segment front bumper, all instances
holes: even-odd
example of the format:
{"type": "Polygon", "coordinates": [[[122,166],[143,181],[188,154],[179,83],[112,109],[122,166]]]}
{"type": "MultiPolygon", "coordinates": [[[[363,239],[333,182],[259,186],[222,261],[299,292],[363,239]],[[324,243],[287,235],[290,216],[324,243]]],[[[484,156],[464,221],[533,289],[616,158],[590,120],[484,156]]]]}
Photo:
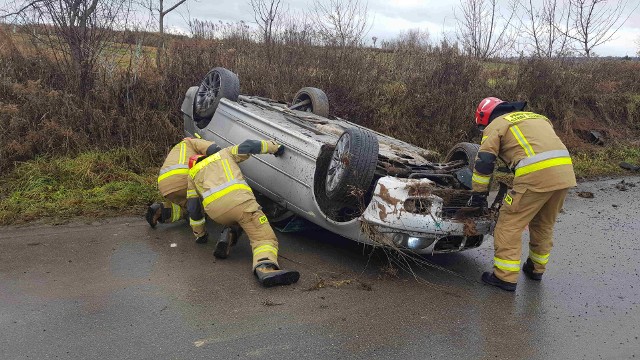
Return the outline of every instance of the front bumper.
{"type": "Polygon", "coordinates": [[[443,200],[442,190],[437,189],[435,183],[427,179],[406,179],[387,176],[379,179],[371,201],[361,217],[363,232],[374,242],[383,245],[391,245],[411,250],[418,253],[434,253],[455,252],[481,246],[484,235],[489,233],[493,223],[489,218],[473,214],[464,204],[452,204],[456,201],[460,202],[469,192],[465,190],[447,190],[448,198],[443,200]]]}

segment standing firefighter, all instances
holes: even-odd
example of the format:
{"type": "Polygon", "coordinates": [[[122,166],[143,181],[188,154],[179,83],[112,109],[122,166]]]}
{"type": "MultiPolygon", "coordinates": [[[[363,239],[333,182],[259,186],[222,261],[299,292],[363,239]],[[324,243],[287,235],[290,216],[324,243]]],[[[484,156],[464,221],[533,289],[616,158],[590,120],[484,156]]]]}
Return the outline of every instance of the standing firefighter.
{"type": "Polygon", "coordinates": [[[476,160],[472,179],[474,194],[471,199],[472,206],[486,207],[486,199],[490,179],[494,169],[496,158],[502,159],[515,173],[512,189],[505,195],[494,233],[495,254],[494,259],[494,272],[484,272],[481,279],[486,283],[508,291],[515,291],[521,262],[521,235],[526,226],[529,225],[530,237],[528,258],[521,269],[531,279],[540,281],[545,270],[553,243],[553,229],[557,215],[560,211],[569,188],[577,186],[570,155],[565,146],[554,132],[552,124],[545,116],[529,112],[522,112],[526,102],[506,102],[494,97],[483,99],[477,108],[475,120],[477,125],[483,132],[481,144],[476,160]]]}
{"type": "MultiPolygon", "coordinates": [[[[210,155],[220,150],[220,148],[212,142],[200,139],[186,138],[172,148],[161,168],[158,179],[158,187],[161,194],[167,201],[150,205],[147,211],[146,218],[151,227],[155,227],[158,222],[165,223],[175,222],[186,217],[187,187],[188,169],[188,159],[192,156],[198,154],[205,154],[210,155]]],[[[200,240],[206,240],[205,236],[200,240]]]]}
{"type": "MultiPolygon", "coordinates": [[[[194,155],[189,160],[189,169],[187,199],[187,207],[194,234],[198,239],[205,234],[205,219],[203,211],[213,220],[225,226],[239,224],[249,237],[253,254],[253,271],[262,285],[266,287],[277,285],[288,285],[298,281],[300,274],[296,271],[280,270],[278,263],[278,241],[266,217],[257,202],[251,189],[246,183],[238,165],[252,154],[264,154],[269,153],[279,157],[284,151],[284,146],[272,141],[247,140],[238,145],[225,148],[210,156],[194,155]]],[[[231,246],[231,244],[219,242],[217,249],[222,245],[231,246]]]]}

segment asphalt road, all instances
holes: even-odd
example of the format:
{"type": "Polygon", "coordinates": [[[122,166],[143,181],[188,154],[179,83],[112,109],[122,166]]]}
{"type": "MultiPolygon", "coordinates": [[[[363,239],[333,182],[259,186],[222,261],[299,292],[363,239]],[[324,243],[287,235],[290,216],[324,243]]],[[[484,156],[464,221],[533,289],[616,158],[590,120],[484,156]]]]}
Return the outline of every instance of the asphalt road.
{"type": "MultiPolygon", "coordinates": [[[[491,268],[493,243],[489,239],[481,248],[457,254],[424,257],[443,269],[412,263],[413,274],[391,265],[384,251],[374,251],[321,230],[278,235],[281,242],[281,265],[301,271],[301,282],[291,287],[261,289],[250,272],[250,249],[244,236],[228,260],[215,260],[212,254],[214,244],[196,245],[186,223],[150,229],[142,218],[120,218],[88,224],[0,228],[0,359],[335,359],[499,358],[504,359],[623,359],[640,357],[640,177],[625,179],[639,185],[622,192],[614,186],[619,180],[584,183],[570,193],[556,228],[556,243],[547,273],[539,284],[521,276],[515,295],[478,283],[481,272],[491,268]],[[594,199],[579,198],[575,191],[592,191],[594,199]]],[[[209,225],[211,234],[221,230],[209,225]]]]}

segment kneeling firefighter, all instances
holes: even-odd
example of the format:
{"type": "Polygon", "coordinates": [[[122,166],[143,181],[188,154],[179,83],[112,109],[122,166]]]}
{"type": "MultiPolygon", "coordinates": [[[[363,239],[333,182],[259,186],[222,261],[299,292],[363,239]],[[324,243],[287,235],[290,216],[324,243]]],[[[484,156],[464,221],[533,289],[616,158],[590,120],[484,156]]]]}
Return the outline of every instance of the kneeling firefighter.
{"type": "Polygon", "coordinates": [[[149,206],[147,211],[146,218],[151,227],[155,227],[158,222],[163,223],[169,223],[177,221],[186,217],[186,205],[188,166],[188,159],[192,156],[198,154],[203,154],[210,155],[220,150],[220,147],[212,142],[201,139],[186,138],[173,147],[166,158],[160,170],[158,180],[158,188],[162,196],[169,201],[161,202],[157,202],[149,206]]]}
{"type": "MultiPolygon", "coordinates": [[[[187,197],[187,207],[194,235],[198,238],[205,234],[205,212],[211,219],[225,226],[240,225],[249,238],[253,254],[253,272],[263,286],[288,285],[299,281],[299,272],[290,270],[281,270],[278,264],[278,241],[266,217],[260,208],[251,189],[245,181],[238,164],[249,158],[251,154],[264,154],[268,153],[278,156],[283,154],[285,148],[274,141],[247,140],[238,145],[225,148],[210,156],[194,155],[189,160],[189,169],[187,197]]],[[[220,251],[220,240],[215,250],[220,251]]],[[[228,247],[232,244],[222,244],[228,247]]]]}
{"type": "Polygon", "coordinates": [[[490,181],[497,157],[502,159],[515,174],[512,188],[504,197],[494,233],[494,241],[495,251],[493,272],[486,272],[481,276],[484,282],[508,291],[515,291],[521,263],[521,234],[528,224],[530,233],[529,250],[528,258],[522,268],[526,276],[534,280],[541,280],[547,264],[553,244],[553,228],[569,188],[577,186],[571,158],[566,147],[555,133],[551,121],[543,115],[522,111],[527,102],[506,102],[494,97],[483,99],[476,111],[475,122],[483,133],[480,148],[475,162],[472,183],[474,193],[471,199],[472,206],[486,207],[486,198],[490,181]]]}

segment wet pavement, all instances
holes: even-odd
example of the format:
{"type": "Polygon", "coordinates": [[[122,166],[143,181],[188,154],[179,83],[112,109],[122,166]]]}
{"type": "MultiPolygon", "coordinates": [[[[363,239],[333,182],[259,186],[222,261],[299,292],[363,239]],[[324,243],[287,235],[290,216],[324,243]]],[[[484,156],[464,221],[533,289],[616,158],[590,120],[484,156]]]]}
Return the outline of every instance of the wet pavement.
{"type": "MultiPolygon", "coordinates": [[[[620,179],[583,183],[570,193],[556,228],[555,247],[542,283],[521,277],[515,295],[478,283],[481,272],[492,268],[492,239],[476,249],[461,253],[424,257],[430,264],[411,264],[413,274],[401,270],[402,260],[320,230],[277,235],[281,242],[281,265],[301,271],[301,282],[291,287],[261,289],[250,272],[250,250],[246,237],[242,237],[228,260],[215,260],[212,254],[214,243],[196,245],[186,223],[150,229],[141,218],[119,218],[90,224],[76,223],[60,226],[0,227],[0,359],[295,359],[304,358],[359,359],[491,358],[512,359],[626,359],[640,356],[640,177],[624,179],[639,186],[627,186],[625,192],[615,187],[620,179]],[[593,199],[578,197],[576,191],[593,191],[593,199]]],[[[212,235],[221,229],[209,224],[212,235]]]]}

